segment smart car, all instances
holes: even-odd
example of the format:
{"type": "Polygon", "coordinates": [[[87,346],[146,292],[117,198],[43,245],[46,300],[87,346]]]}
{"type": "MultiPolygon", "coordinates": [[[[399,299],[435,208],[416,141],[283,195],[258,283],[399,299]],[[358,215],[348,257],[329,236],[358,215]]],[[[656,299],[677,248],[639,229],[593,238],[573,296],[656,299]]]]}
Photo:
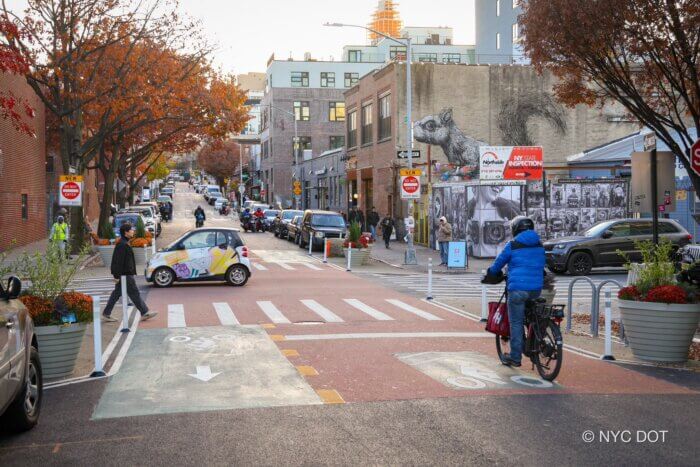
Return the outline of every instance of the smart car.
{"type": "Polygon", "coordinates": [[[225,281],[234,286],[244,286],[251,275],[252,270],[247,247],[243,243],[238,229],[228,228],[211,228],[203,227],[188,232],[168,246],[158,251],[147,263],[145,273],[146,280],[158,287],[170,287],[174,282],[207,281],[225,281]]]}

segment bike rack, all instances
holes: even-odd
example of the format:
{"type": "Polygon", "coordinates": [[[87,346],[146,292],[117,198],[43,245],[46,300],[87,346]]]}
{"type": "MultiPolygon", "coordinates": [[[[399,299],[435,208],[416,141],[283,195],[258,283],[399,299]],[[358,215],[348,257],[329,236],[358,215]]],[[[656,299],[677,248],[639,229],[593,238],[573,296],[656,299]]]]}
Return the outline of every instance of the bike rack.
{"type": "MultiPolygon", "coordinates": [[[[567,333],[571,331],[572,319],[572,311],[573,299],[572,295],[573,291],[573,287],[575,283],[582,280],[588,282],[595,297],[596,294],[596,286],[590,278],[582,276],[573,279],[569,284],[568,291],[567,314],[567,318],[566,331],[567,333]]],[[[593,315],[595,306],[595,301],[596,300],[592,299],[591,308],[591,316],[593,315]]],[[[592,323],[590,327],[593,327],[592,323]]],[[[590,322],[593,323],[593,320],[590,322]]]]}
{"type": "MultiPolygon", "coordinates": [[[[604,286],[608,284],[612,284],[616,285],[620,289],[624,287],[617,281],[612,279],[608,279],[599,283],[595,291],[595,296],[593,302],[593,313],[591,319],[591,333],[593,337],[598,337],[598,322],[600,306],[600,294],[604,286]]],[[[621,338],[624,338],[624,329],[620,321],[621,330],[621,338]]]]}

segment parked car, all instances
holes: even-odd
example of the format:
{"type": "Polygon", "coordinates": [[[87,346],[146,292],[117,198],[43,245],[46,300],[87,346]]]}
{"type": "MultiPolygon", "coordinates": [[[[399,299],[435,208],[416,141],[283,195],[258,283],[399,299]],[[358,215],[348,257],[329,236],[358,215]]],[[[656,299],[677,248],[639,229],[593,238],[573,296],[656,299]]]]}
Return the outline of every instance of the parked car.
{"type": "Polygon", "coordinates": [[[273,223],[280,211],[271,209],[262,210],[265,217],[263,219],[263,224],[266,231],[271,231],[272,229],[273,223]]]}
{"type": "MultiPolygon", "coordinates": [[[[552,272],[559,273],[569,272],[574,275],[587,275],[593,267],[617,267],[622,266],[628,261],[617,252],[622,250],[632,263],[642,260],[640,252],[635,246],[635,241],[652,240],[652,221],[648,219],[622,219],[598,223],[576,236],[558,238],[544,243],[547,266],[552,272]]],[[[659,219],[659,232],[660,238],[667,239],[673,243],[675,250],[691,242],[692,236],[679,224],[675,221],[670,219],[659,219]]]]}
{"type": "Polygon", "coordinates": [[[135,228],[136,225],[139,218],[141,218],[145,225],[147,220],[137,212],[121,212],[116,214],[113,218],[113,225],[115,237],[119,238],[120,234],[119,230],[122,224],[129,223],[135,228]]]}
{"type": "Polygon", "coordinates": [[[31,316],[21,301],[17,299],[21,290],[21,281],[15,277],[11,277],[4,288],[0,284],[0,425],[14,432],[26,431],[34,427],[38,422],[43,396],[43,385],[42,370],[38,350],[38,345],[31,316]]]}
{"type": "Polygon", "coordinates": [[[160,190],[160,194],[169,196],[172,198],[174,195],[174,189],[166,186],[160,190]]]}
{"type": "Polygon", "coordinates": [[[240,237],[238,229],[226,228],[205,228],[193,229],[186,233],[167,247],[160,250],[147,262],[145,273],[146,280],[153,283],[157,287],[169,287],[176,281],[205,281],[224,280],[231,285],[242,286],[248,281],[252,270],[247,248],[240,237]]]}
{"type": "Polygon", "coordinates": [[[326,238],[339,238],[345,236],[346,226],[345,221],[341,215],[336,212],[317,210],[306,210],[302,222],[300,236],[299,246],[305,248],[312,242],[312,249],[317,247],[322,249],[326,238]]]}
{"type": "Polygon", "coordinates": [[[161,203],[168,202],[172,204],[173,203],[172,198],[171,196],[166,195],[162,195],[157,198],[157,203],[161,203]]]}
{"type": "Polygon", "coordinates": [[[287,237],[286,235],[287,240],[292,241],[298,244],[301,224],[304,215],[298,215],[293,217],[292,221],[287,225],[287,237]]]}
{"type": "Polygon", "coordinates": [[[219,211],[222,206],[222,205],[230,203],[229,202],[226,198],[222,197],[219,197],[214,200],[214,206],[215,210],[219,211]]]}
{"type": "Polygon", "coordinates": [[[281,238],[286,238],[287,234],[287,227],[294,217],[298,215],[303,215],[303,211],[299,210],[295,210],[287,209],[289,210],[284,210],[279,213],[274,220],[273,223],[272,229],[275,236],[281,238]]]}
{"type": "Polygon", "coordinates": [[[149,207],[159,222],[162,221],[159,207],[158,202],[154,201],[150,201],[146,202],[142,202],[134,206],[135,207],[149,207]]]}
{"type": "Polygon", "coordinates": [[[156,236],[156,237],[160,235],[162,228],[159,218],[154,215],[152,210],[150,206],[143,206],[141,207],[136,205],[122,210],[121,209],[120,213],[124,213],[133,212],[140,214],[144,219],[144,224],[147,230],[156,236]]]}

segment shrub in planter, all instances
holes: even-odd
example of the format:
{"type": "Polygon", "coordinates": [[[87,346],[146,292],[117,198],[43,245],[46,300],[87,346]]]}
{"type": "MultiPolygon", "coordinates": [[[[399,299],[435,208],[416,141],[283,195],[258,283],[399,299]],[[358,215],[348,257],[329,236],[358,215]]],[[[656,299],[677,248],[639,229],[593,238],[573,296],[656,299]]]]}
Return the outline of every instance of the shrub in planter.
{"type": "Polygon", "coordinates": [[[371,237],[366,235],[362,235],[360,225],[356,222],[352,222],[350,226],[348,231],[348,235],[343,245],[344,248],[355,248],[359,249],[368,248],[370,243],[371,237]]]}
{"type": "Polygon", "coordinates": [[[92,297],[78,292],[64,292],[53,301],[33,295],[23,295],[19,298],[28,310],[34,322],[35,326],[46,326],[61,325],[65,324],[69,321],[80,323],[89,323],[93,321],[92,306],[92,297]]]}

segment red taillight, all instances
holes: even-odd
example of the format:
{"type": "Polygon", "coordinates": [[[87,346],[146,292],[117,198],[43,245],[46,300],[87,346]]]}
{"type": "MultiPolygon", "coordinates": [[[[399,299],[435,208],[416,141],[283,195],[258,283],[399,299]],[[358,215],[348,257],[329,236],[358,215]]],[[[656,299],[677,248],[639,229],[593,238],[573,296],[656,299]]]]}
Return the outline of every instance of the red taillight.
{"type": "Polygon", "coordinates": [[[689,233],[686,237],[687,240],[692,242],[693,236],[690,234],[689,233]]]}
{"type": "Polygon", "coordinates": [[[248,257],[248,250],[246,246],[243,246],[242,249],[242,256],[246,258],[248,257]]]}

